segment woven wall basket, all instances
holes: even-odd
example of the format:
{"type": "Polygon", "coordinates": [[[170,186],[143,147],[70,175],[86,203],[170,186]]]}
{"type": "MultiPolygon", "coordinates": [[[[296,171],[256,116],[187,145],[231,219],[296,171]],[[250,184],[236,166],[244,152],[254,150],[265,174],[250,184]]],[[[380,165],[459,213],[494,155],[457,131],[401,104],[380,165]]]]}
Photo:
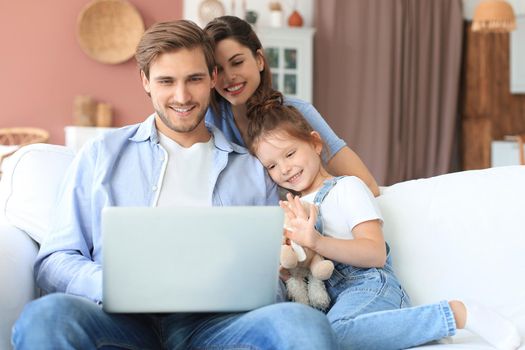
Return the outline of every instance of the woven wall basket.
{"type": "Polygon", "coordinates": [[[138,43],[144,31],[144,24],[140,14],[134,6],[125,0],[94,0],[84,7],[78,17],[77,24],[77,39],[82,50],[90,57],[102,63],[115,64],[123,62],[131,58],[134,54],[138,43]]]}

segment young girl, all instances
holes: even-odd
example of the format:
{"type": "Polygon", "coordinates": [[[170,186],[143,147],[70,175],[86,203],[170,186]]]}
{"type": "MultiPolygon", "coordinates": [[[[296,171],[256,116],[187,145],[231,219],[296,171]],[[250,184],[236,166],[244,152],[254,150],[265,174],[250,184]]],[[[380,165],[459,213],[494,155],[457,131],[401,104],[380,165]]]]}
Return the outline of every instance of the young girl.
{"type": "MultiPolygon", "coordinates": [[[[273,93],[270,69],[264,57],[262,46],[251,25],[239,18],[232,16],[222,16],[211,21],[205,28],[206,33],[211,37],[215,45],[215,56],[218,67],[218,74],[212,106],[208,111],[206,117],[206,122],[217,126],[226,136],[229,140],[243,146],[245,145],[248,120],[246,112],[252,98],[259,100],[264,96],[273,93]]],[[[293,106],[299,110],[327,144],[330,150],[325,159],[328,169],[335,175],[355,175],[362,179],[375,195],[379,194],[377,183],[362,161],[330,128],[319,113],[310,103],[294,98],[285,98],[285,104],[293,106]]]]}
{"type": "Polygon", "coordinates": [[[248,142],[251,152],[258,157],[274,181],[279,185],[300,194],[302,200],[315,204],[308,213],[303,209],[298,196],[287,195],[287,201],[282,201],[281,205],[292,222],[293,231],[286,232],[287,237],[333,261],[336,267],[332,277],[325,283],[332,301],[326,315],[344,349],[398,349],[411,347],[454,335],[457,329],[465,328],[479,335],[495,347],[501,349],[516,349],[521,341],[518,331],[512,323],[495,312],[478,304],[459,301],[441,301],[433,304],[411,307],[409,298],[401,286],[392,268],[388,245],[384,241],[382,230],[382,218],[374,196],[358,177],[334,177],[324,167],[321,156],[323,149],[321,138],[294,107],[284,105],[281,94],[274,94],[267,100],[250,110],[250,123],[247,130],[248,142]]]}

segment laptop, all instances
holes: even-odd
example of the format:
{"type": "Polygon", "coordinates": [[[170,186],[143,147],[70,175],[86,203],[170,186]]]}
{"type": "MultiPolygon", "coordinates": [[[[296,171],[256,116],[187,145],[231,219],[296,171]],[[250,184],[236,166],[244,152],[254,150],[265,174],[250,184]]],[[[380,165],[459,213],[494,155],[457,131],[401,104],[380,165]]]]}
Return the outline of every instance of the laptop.
{"type": "Polygon", "coordinates": [[[103,309],[108,312],[142,313],[185,312],[234,312],[251,310],[275,302],[278,288],[278,273],[280,250],[282,240],[284,215],[281,208],[274,206],[261,206],[239,207],[109,207],[102,211],[103,268],[103,309]]]}

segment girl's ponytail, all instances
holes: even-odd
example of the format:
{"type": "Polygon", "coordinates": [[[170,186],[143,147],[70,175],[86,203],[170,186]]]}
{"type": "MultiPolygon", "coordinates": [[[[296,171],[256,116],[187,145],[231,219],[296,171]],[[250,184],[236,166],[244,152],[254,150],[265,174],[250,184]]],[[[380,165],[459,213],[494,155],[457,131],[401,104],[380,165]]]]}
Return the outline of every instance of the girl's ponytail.
{"type": "MultiPolygon", "coordinates": [[[[248,123],[246,144],[251,153],[255,155],[257,146],[260,139],[265,137],[271,133],[285,132],[290,136],[307,142],[314,143],[320,142],[322,144],[321,140],[312,136],[313,129],[298,110],[292,106],[285,105],[283,95],[277,91],[273,90],[264,96],[258,95],[252,96],[247,104],[247,113],[248,123]]],[[[323,147],[323,151],[327,148],[323,147]]]]}

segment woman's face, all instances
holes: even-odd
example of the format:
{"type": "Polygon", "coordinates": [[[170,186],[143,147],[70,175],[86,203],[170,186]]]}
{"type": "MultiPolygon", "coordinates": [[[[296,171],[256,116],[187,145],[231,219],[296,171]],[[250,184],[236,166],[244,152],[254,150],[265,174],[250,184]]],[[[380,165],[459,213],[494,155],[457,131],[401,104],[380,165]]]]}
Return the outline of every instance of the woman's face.
{"type": "Polygon", "coordinates": [[[262,56],[262,52],[258,50],[255,56],[248,47],[244,46],[232,39],[224,39],[217,44],[215,50],[215,56],[218,67],[217,83],[215,88],[219,94],[234,106],[244,105],[257,89],[261,81],[260,73],[264,68],[264,61],[262,56]]]}

